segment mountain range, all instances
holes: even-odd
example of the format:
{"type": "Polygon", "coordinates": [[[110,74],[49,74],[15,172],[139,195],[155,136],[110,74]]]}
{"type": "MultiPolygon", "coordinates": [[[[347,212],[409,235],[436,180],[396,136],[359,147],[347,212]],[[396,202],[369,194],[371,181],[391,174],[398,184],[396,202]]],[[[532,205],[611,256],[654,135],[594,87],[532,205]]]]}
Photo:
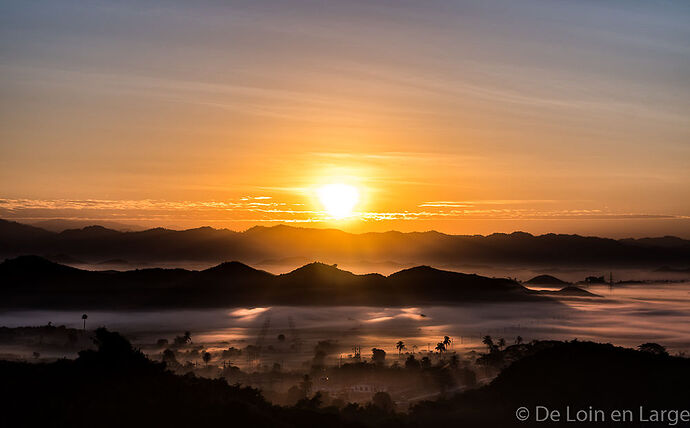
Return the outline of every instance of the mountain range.
{"type": "Polygon", "coordinates": [[[84,270],[59,264],[37,256],[22,256],[0,262],[0,307],[16,308],[102,308],[229,307],[241,305],[374,305],[397,306],[415,304],[450,304],[470,302],[552,302],[552,300],[528,289],[510,279],[493,278],[440,270],[425,266],[403,270],[387,276],[377,274],[357,275],[330,265],[315,262],[285,274],[276,275],[236,262],[226,262],[205,270],[165,269],[158,268],[123,271],[98,271],[84,270]]]}
{"type": "Polygon", "coordinates": [[[613,267],[633,267],[686,266],[690,260],[690,241],[672,237],[633,239],[613,239],[575,235],[549,234],[537,236],[522,232],[507,234],[498,233],[486,236],[478,235],[449,235],[434,231],[405,233],[395,232],[353,234],[333,229],[310,229],[281,225],[270,227],[256,226],[242,232],[206,227],[179,231],[160,228],[138,231],[120,231],[94,226],[55,232],[32,226],[0,219],[0,257],[5,258],[28,254],[38,254],[57,261],[79,260],[85,263],[96,263],[116,259],[138,263],[191,261],[217,263],[226,260],[239,260],[251,264],[259,264],[268,260],[294,259],[336,261],[340,263],[365,261],[370,262],[392,262],[405,264],[452,265],[484,264],[503,265],[579,265],[613,267]]]}

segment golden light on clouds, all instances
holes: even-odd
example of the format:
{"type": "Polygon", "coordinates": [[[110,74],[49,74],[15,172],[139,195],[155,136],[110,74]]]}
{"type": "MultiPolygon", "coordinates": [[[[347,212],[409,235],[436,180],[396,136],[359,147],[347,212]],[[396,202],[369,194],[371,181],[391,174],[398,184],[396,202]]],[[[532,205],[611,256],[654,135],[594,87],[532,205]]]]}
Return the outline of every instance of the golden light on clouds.
{"type": "Polygon", "coordinates": [[[397,230],[470,234],[514,231],[574,233],[622,237],[660,235],[690,236],[690,173],[688,81],[687,8],[679,2],[668,7],[603,7],[596,2],[570,2],[567,6],[529,0],[469,7],[453,1],[434,8],[412,2],[394,8],[375,2],[328,2],[316,9],[311,2],[279,2],[269,7],[260,2],[200,2],[134,13],[122,3],[84,8],[79,4],[16,2],[2,9],[7,25],[0,26],[0,40],[13,41],[0,60],[2,101],[0,122],[0,218],[29,222],[61,218],[86,222],[115,221],[143,227],[226,227],[241,231],[256,224],[291,223],[361,232],[397,230]],[[355,187],[358,195],[346,201],[332,192],[322,196],[318,190],[334,182],[355,187]],[[645,16],[646,31],[640,33],[640,16],[645,16]]]}

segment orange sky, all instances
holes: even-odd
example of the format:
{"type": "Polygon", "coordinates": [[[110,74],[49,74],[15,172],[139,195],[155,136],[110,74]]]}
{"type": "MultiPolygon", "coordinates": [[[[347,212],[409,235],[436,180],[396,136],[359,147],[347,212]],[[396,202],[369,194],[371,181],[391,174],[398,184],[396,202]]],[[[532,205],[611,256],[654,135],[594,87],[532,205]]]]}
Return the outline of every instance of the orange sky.
{"type": "Polygon", "coordinates": [[[496,231],[565,232],[610,236],[675,235],[690,237],[690,101],[687,76],[690,71],[690,10],[682,1],[661,9],[648,4],[507,2],[402,4],[392,7],[383,2],[228,2],[160,3],[153,1],[133,7],[125,2],[89,4],[66,2],[6,2],[0,9],[0,217],[30,222],[49,218],[106,219],[147,226],[191,227],[205,225],[245,229],[255,224],[297,223],[304,226],[336,227],[354,231],[435,229],[451,233],[488,233],[496,231]],[[355,219],[328,222],[314,194],[319,184],[343,182],[358,186],[362,196],[355,219]]]}

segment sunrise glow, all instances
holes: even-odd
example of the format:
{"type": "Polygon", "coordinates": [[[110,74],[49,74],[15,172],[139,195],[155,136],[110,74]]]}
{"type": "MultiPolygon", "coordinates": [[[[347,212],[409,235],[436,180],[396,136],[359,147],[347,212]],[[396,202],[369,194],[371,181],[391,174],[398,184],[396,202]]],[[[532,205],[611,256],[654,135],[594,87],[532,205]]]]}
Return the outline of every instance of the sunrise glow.
{"type": "Polygon", "coordinates": [[[356,187],[345,184],[337,183],[322,186],[317,191],[319,199],[325,211],[334,219],[341,219],[353,216],[353,210],[359,200],[359,192],[356,187]]]}

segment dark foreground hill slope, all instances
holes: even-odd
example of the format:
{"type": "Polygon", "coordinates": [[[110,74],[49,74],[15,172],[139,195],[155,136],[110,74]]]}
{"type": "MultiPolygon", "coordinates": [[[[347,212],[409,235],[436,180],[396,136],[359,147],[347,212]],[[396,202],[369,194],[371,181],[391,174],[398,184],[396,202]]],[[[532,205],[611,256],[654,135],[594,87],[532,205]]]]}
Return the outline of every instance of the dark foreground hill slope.
{"type": "Polygon", "coordinates": [[[81,351],[77,360],[63,360],[49,364],[0,361],[0,422],[3,426],[128,427],[188,427],[192,426],[273,427],[434,427],[591,426],[660,427],[688,425],[679,412],[666,416],[663,422],[642,422],[641,416],[649,421],[654,410],[687,410],[687,386],[690,382],[690,360],[589,342],[539,342],[514,346],[498,352],[514,354],[518,357],[487,386],[435,401],[427,401],[413,406],[409,414],[402,414],[373,405],[361,406],[351,404],[341,408],[320,406],[318,399],[306,399],[289,408],[268,404],[257,390],[228,385],[224,379],[207,379],[176,375],[166,370],[164,365],[150,361],[121,336],[101,328],[95,331],[96,351],[81,351]],[[568,407],[572,416],[578,409],[603,411],[597,422],[565,422],[568,407]],[[560,411],[561,422],[535,422],[535,410],[537,406],[560,411]],[[612,424],[611,411],[632,410],[634,417],[626,424],[612,424]],[[517,421],[516,410],[524,406],[529,413],[525,422],[517,421]]]}
{"type": "Polygon", "coordinates": [[[424,403],[414,408],[413,420],[422,421],[428,426],[471,426],[494,427],[517,426],[620,426],[633,427],[690,426],[690,413],[685,422],[645,422],[641,419],[651,419],[653,410],[689,410],[687,389],[690,379],[690,359],[628,349],[606,344],[574,341],[570,342],[536,343],[538,350],[512,363],[488,386],[439,401],[424,403]],[[570,411],[571,418],[581,409],[602,410],[605,420],[577,422],[566,422],[566,412],[570,411]],[[535,422],[537,405],[560,411],[560,422],[535,422]],[[616,425],[611,418],[611,411],[631,409],[634,417],[630,423],[616,425]],[[523,423],[516,418],[516,411],[521,407],[528,408],[529,415],[523,423]],[[640,405],[644,416],[640,417],[640,405]]]}
{"type": "Polygon", "coordinates": [[[23,256],[0,263],[0,308],[57,308],[224,307],[242,305],[282,304],[317,305],[374,305],[441,304],[488,301],[497,302],[553,302],[549,298],[541,296],[508,279],[490,278],[422,267],[405,270],[386,277],[378,274],[358,275],[320,263],[312,263],[281,276],[254,269],[239,262],[228,262],[199,272],[182,269],[146,269],[126,271],[88,271],[60,265],[36,256],[23,256]]]}
{"type": "Polygon", "coordinates": [[[76,361],[64,360],[49,364],[35,364],[0,361],[0,406],[3,410],[0,416],[0,425],[5,426],[126,427],[183,427],[200,426],[273,427],[340,426],[337,415],[274,406],[266,402],[257,390],[230,385],[223,379],[214,380],[175,375],[165,369],[164,365],[149,360],[118,334],[100,328],[96,333],[97,351],[82,351],[76,361]]]}

